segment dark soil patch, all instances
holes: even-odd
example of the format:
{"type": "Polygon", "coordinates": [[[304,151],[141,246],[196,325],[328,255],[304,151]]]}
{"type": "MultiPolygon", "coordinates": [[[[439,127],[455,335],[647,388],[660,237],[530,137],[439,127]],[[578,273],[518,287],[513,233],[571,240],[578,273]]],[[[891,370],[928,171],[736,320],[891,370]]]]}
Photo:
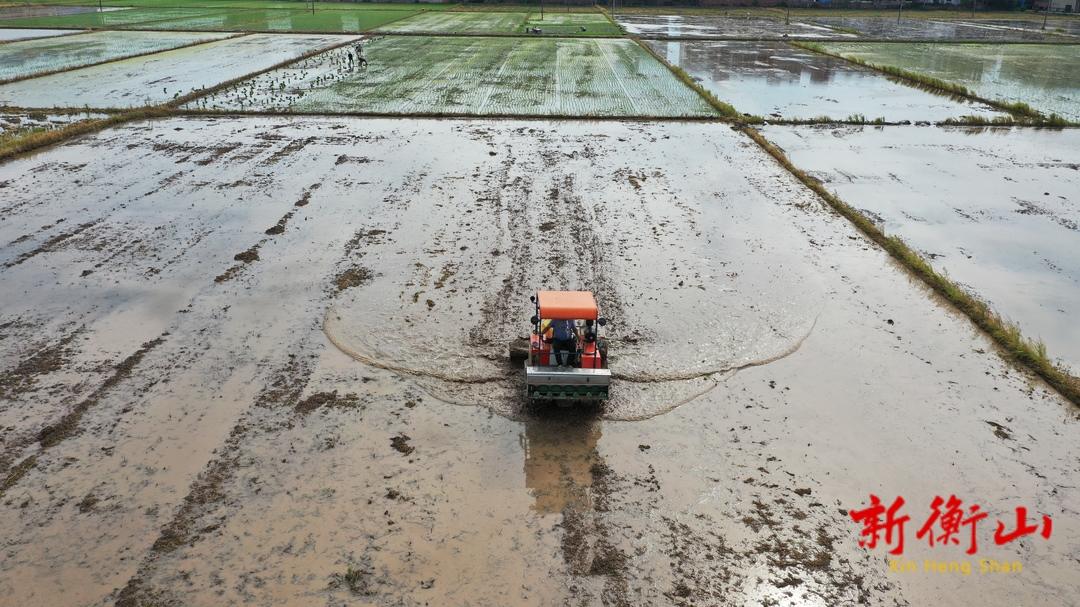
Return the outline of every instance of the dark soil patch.
{"type": "Polygon", "coordinates": [[[83,499],[78,502],[76,506],[80,513],[88,513],[93,511],[100,499],[91,493],[86,495],[83,499]]]}
{"type": "Polygon", "coordinates": [[[331,392],[321,392],[313,394],[298,402],[295,407],[296,411],[302,415],[306,415],[320,408],[338,407],[349,408],[354,408],[360,405],[359,397],[354,393],[350,393],[340,396],[336,390],[331,392]]]}
{"type": "Polygon", "coordinates": [[[342,154],[338,156],[335,165],[340,165],[348,163],[359,164],[366,164],[372,162],[371,158],[364,157],[360,157],[350,156],[342,154]]]}
{"type": "Polygon", "coordinates": [[[333,280],[338,292],[351,288],[361,286],[369,282],[373,278],[373,274],[369,269],[362,267],[354,267],[346,270],[341,273],[333,280]]]}
{"type": "Polygon", "coordinates": [[[247,250],[237,254],[234,256],[234,260],[243,262],[244,263],[251,263],[259,260],[258,250],[260,245],[255,245],[247,250]]]}
{"type": "Polygon", "coordinates": [[[296,211],[290,211],[283,216],[275,225],[265,231],[265,234],[273,236],[274,235],[279,235],[283,233],[288,222],[296,211]]]}
{"type": "Polygon", "coordinates": [[[391,439],[391,446],[399,452],[405,455],[409,455],[414,452],[415,448],[408,444],[411,439],[408,435],[400,434],[391,439]]]}
{"type": "Polygon", "coordinates": [[[1001,424],[990,421],[985,422],[992,427],[994,435],[1003,440],[1012,440],[1013,437],[1009,428],[1001,424]]]}

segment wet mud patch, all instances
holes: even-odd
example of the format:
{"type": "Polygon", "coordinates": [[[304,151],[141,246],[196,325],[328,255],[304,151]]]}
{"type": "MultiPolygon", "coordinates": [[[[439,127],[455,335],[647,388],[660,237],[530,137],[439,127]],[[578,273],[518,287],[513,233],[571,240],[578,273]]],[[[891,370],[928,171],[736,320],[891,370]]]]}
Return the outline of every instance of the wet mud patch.
{"type": "Polygon", "coordinates": [[[35,352],[20,362],[14,368],[0,373],[0,400],[13,399],[25,392],[33,390],[41,377],[48,375],[61,369],[67,365],[75,349],[73,342],[80,337],[81,330],[75,330],[54,343],[49,344],[35,352]]]}
{"type": "MultiPolygon", "coordinates": [[[[471,182],[446,173],[419,179],[428,193],[414,198],[398,220],[410,229],[393,240],[362,238],[371,280],[339,292],[324,321],[324,332],[339,349],[362,363],[409,376],[432,395],[450,402],[487,406],[514,419],[522,414],[522,368],[507,365],[507,343],[526,335],[531,311],[528,296],[536,289],[583,289],[595,292],[604,316],[615,385],[604,415],[612,419],[645,419],[694,399],[737,369],[770,362],[794,352],[810,332],[825,298],[818,272],[808,261],[810,245],[779,236],[764,238],[754,235],[794,233],[778,209],[766,204],[773,186],[734,169],[706,172],[679,142],[683,128],[665,124],[661,139],[633,125],[566,126],[570,134],[544,127],[523,127],[503,130],[458,128],[452,134],[461,174],[475,175],[471,182]],[[566,173],[554,176],[544,168],[552,157],[566,165],[566,173]]],[[[709,143],[732,164],[748,153],[728,130],[709,143]]]]}

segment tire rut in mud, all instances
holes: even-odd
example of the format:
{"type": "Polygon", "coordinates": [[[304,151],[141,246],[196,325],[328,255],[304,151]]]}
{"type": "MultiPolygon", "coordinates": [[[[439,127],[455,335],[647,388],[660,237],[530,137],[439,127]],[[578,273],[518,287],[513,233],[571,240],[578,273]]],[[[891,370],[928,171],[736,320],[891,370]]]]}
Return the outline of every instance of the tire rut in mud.
{"type": "MultiPolygon", "coordinates": [[[[37,458],[41,453],[78,433],[81,419],[92,408],[110,391],[129,377],[142,360],[156,348],[164,343],[169,334],[167,331],[157,338],[144,343],[134,352],[114,366],[112,373],[88,396],[76,404],[58,421],[40,430],[35,438],[39,445],[37,452],[29,456],[9,471],[6,477],[0,484],[0,496],[17,483],[19,479],[32,469],[37,458]]],[[[29,441],[22,445],[23,450],[29,446],[29,441]]]]}

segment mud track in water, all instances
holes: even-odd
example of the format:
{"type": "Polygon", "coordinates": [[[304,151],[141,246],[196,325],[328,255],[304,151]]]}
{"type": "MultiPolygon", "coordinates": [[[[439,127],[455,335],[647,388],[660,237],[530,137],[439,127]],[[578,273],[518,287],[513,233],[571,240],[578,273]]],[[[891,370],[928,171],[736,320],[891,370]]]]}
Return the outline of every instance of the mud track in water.
{"type": "MultiPolygon", "coordinates": [[[[563,605],[782,605],[1067,604],[1080,590],[1074,575],[1077,417],[1074,407],[1000,359],[966,319],[938,306],[901,270],[745,138],[725,125],[280,118],[200,118],[131,123],[0,165],[4,195],[0,255],[5,290],[0,290],[0,435],[4,456],[0,595],[17,604],[211,606],[226,604],[563,605]],[[890,576],[881,554],[863,549],[847,511],[865,504],[870,492],[923,508],[936,494],[955,492],[1002,518],[1019,504],[1054,517],[1054,538],[995,546],[987,527],[979,556],[1025,562],[1024,576],[890,576]],[[609,323],[621,396],[603,409],[526,406],[502,350],[505,339],[525,332],[531,290],[540,286],[595,289],[609,323]],[[366,363],[345,355],[327,336],[370,358],[366,363]]],[[[910,541],[911,559],[963,557],[910,541]]]]}

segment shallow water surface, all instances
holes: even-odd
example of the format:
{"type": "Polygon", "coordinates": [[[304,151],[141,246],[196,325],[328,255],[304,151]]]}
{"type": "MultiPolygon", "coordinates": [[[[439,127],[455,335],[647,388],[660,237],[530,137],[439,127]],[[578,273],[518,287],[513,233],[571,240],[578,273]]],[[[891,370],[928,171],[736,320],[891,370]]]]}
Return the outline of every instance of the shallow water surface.
{"type": "Polygon", "coordinates": [[[618,15],[617,20],[628,33],[646,37],[655,36],[678,38],[711,37],[746,38],[855,38],[853,34],[843,32],[812,23],[794,22],[786,23],[781,19],[747,16],[683,15],[630,15],[618,15]]]}
{"type": "Polygon", "coordinates": [[[327,35],[255,34],[78,69],[0,86],[0,105],[34,108],[65,107],[119,108],[161,104],[183,95],[257,70],[266,68],[309,51],[347,41],[351,37],[327,35]]]}
{"type": "Polygon", "coordinates": [[[872,17],[836,17],[825,16],[809,18],[813,23],[837,27],[857,32],[864,37],[876,39],[915,40],[938,40],[943,42],[963,40],[1010,41],[1061,41],[1061,38],[1043,32],[982,25],[981,21],[970,22],[944,17],[940,19],[908,18],[872,17]]]}
{"type": "Polygon", "coordinates": [[[1004,45],[976,44],[952,45],[925,43],[824,43],[827,50],[880,65],[894,66],[965,86],[982,97],[1009,102],[1024,102],[1045,113],[1054,113],[1073,120],[1080,120],[1080,45],[1033,45],[1011,44],[1004,45]]]}
{"type": "Polygon", "coordinates": [[[650,41],[650,45],[669,62],[684,69],[718,98],[731,104],[741,112],[776,118],[814,118],[826,116],[836,120],[860,115],[870,120],[881,118],[890,121],[936,121],[967,115],[993,116],[996,112],[984,104],[953,100],[894,82],[877,72],[843,60],[796,48],[782,42],[700,41],[650,41]]]}
{"type": "Polygon", "coordinates": [[[794,164],[820,178],[845,201],[867,212],[890,233],[897,233],[929,258],[934,266],[990,302],[996,311],[1019,324],[1027,336],[1044,340],[1050,353],[1078,373],[1080,366],[1080,286],[1080,133],[1074,130],[920,128],[916,127],[865,127],[796,129],[776,126],[766,129],[766,136],[785,149],[794,164]]]}
{"type": "Polygon", "coordinates": [[[225,34],[185,32],[150,32],[108,31],[53,38],[12,42],[0,46],[0,80],[31,76],[38,73],[55,71],[157,51],[163,51],[204,41],[220,40],[225,34]]]}
{"type": "Polygon", "coordinates": [[[40,29],[22,28],[14,29],[0,29],[0,42],[26,39],[33,38],[41,38],[81,33],[76,30],[40,29]]]}

